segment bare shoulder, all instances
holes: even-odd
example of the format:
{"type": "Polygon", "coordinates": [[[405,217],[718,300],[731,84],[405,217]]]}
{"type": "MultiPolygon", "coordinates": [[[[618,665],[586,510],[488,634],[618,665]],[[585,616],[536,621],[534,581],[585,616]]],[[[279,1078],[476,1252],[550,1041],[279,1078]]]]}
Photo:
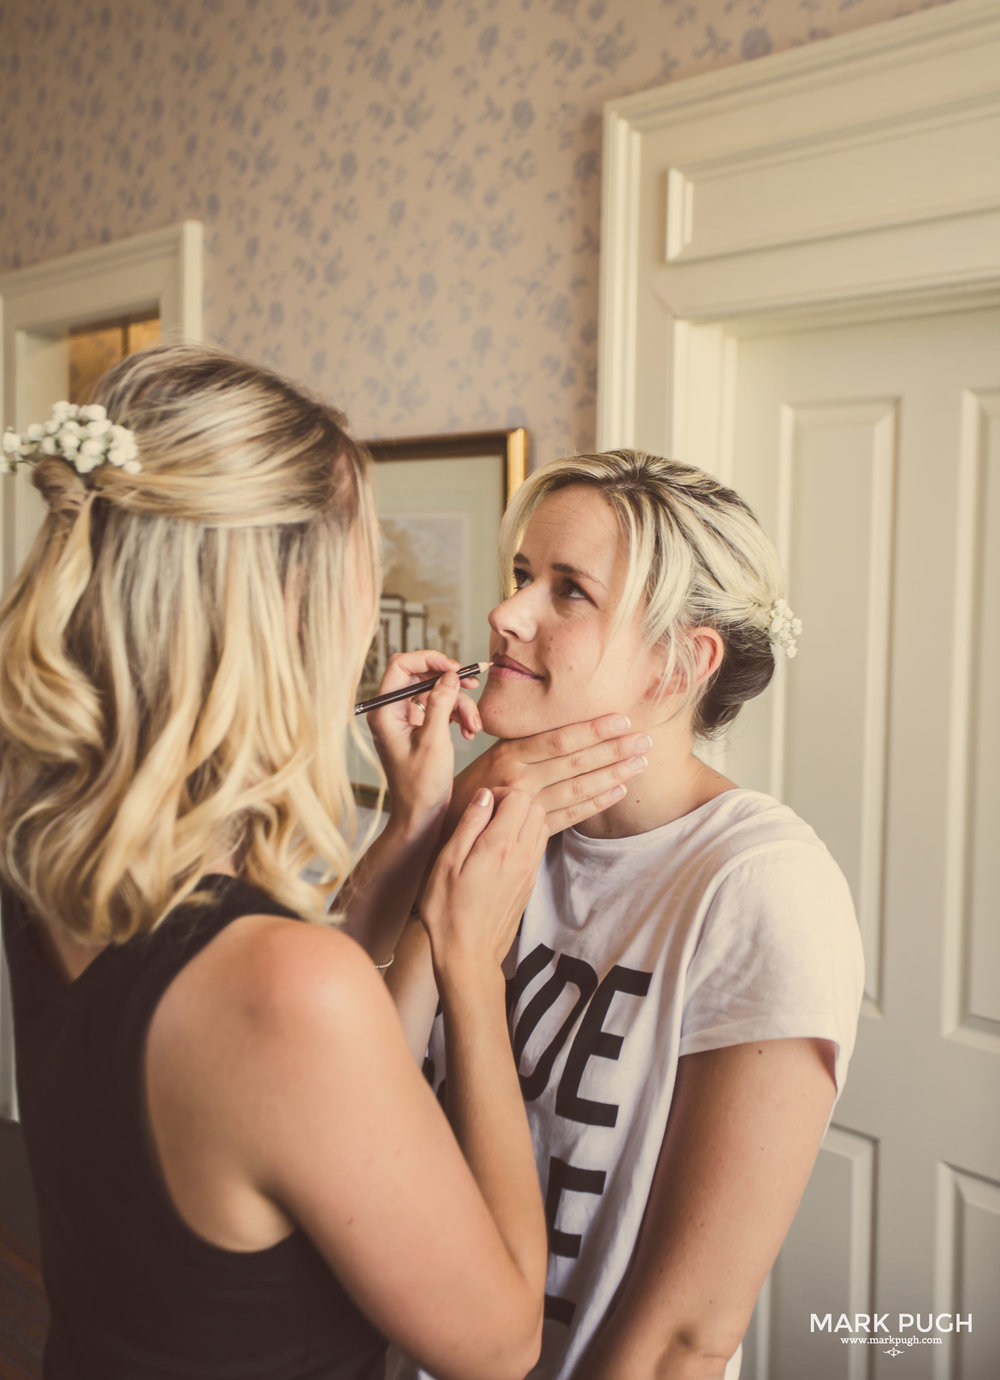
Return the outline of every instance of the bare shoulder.
{"type": "Polygon", "coordinates": [[[173,1127],[177,1147],[185,1144],[183,1128],[197,1122],[202,1143],[226,1163],[225,1177],[257,1179],[282,1133],[294,1134],[311,1102],[351,1100],[360,1064],[384,1045],[402,1041],[392,1003],[370,959],[350,937],[332,927],[258,914],[232,921],[177,975],[153,1015],[146,1051],[147,1088],[157,1139],[165,1153],[173,1127]]]}
{"type": "Polygon", "coordinates": [[[229,923],[175,978],[154,1012],[146,1048],[146,1085],[150,1122],[160,1166],[175,1205],[188,1225],[215,1244],[232,1249],[259,1249],[271,1245],[292,1230],[285,1194],[277,1191],[279,1171],[296,1144],[315,1143],[318,1132],[308,1121],[315,1107],[349,1108],[356,1099],[358,1048],[374,1048],[393,1039],[391,1003],[370,960],[353,940],[333,928],[265,915],[249,915],[229,923]]]}
{"type": "Polygon", "coordinates": [[[164,1015],[172,1011],[182,1022],[232,1028],[252,1043],[321,1029],[328,1038],[335,1035],[337,1026],[354,1027],[362,1011],[390,1007],[371,960],[354,940],[333,926],[315,924],[257,913],[232,922],[183,971],[164,998],[164,1015]]]}

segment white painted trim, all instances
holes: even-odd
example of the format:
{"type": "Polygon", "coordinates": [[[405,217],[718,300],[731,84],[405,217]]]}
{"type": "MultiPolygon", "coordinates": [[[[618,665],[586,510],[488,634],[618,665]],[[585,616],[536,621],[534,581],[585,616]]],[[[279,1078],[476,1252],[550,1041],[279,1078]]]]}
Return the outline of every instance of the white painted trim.
{"type": "Polygon", "coordinates": [[[1000,390],[966,391],[963,396],[959,454],[955,591],[953,621],[952,669],[945,889],[945,936],[942,1035],[994,1054],[1000,1049],[1000,1023],[971,1009],[971,969],[974,947],[970,901],[972,855],[969,835],[970,795],[974,758],[973,709],[981,694],[974,593],[978,565],[985,557],[986,535],[982,527],[989,476],[987,447],[990,428],[1000,425],[1000,390]]]}
{"type": "MultiPolygon", "coordinates": [[[[636,328],[635,302],[638,280],[638,240],[636,232],[639,186],[639,138],[626,121],[609,113],[604,126],[604,166],[606,170],[602,186],[602,244],[615,244],[615,254],[601,254],[599,301],[599,378],[633,375],[636,328]]],[[[634,445],[634,416],[628,407],[629,395],[626,389],[602,390],[599,386],[597,401],[597,435],[610,435],[620,438],[615,444],[634,445]]]]}
{"type": "MultiPolygon", "coordinates": [[[[154,308],[160,316],[162,339],[200,341],[202,332],[202,228],[200,222],[187,221],[159,230],[65,256],[0,275],[0,424],[18,427],[39,419],[33,414],[38,405],[31,357],[36,344],[49,340],[56,342],[75,324],[154,308]]],[[[5,587],[14,574],[24,543],[17,543],[18,515],[34,500],[20,476],[11,484],[0,486],[0,543],[3,549],[2,582],[5,587]]]]}
{"type": "Polygon", "coordinates": [[[982,185],[952,187],[945,202],[935,203],[916,173],[908,220],[887,224],[886,207],[810,230],[808,236],[790,244],[777,217],[768,243],[758,234],[752,246],[697,259],[685,246],[697,240],[697,185],[691,186],[692,169],[783,162],[808,167],[807,150],[836,147],[863,160],[868,146],[904,130],[914,149],[960,122],[985,134],[1000,97],[1000,0],[957,0],[934,9],[614,101],[605,108],[605,169],[603,190],[597,448],[627,444],[676,454],[677,409],[685,410],[677,384],[725,397],[721,382],[706,383],[709,351],[699,351],[686,331],[711,323],[724,324],[728,336],[948,309],[1000,300],[1000,142],[988,135],[977,152],[982,185]],[[663,187],[651,199],[647,183],[658,176],[663,187]],[[680,208],[666,204],[671,191],[683,200],[680,208]]]}
{"type": "MultiPolygon", "coordinates": [[[[53,373],[53,351],[58,352],[60,338],[74,325],[153,308],[159,312],[162,339],[200,341],[202,334],[202,228],[200,222],[186,221],[166,228],[65,256],[0,275],[0,415],[3,425],[23,426],[42,417],[28,414],[48,388],[44,372],[53,373]]],[[[0,576],[5,587],[16,571],[37,497],[21,473],[0,485],[0,576]]],[[[0,951],[0,1116],[17,1117],[12,1051],[12,1025],[2,955],[0,951]]],[[[46,396],[46,406],[57,398],[46,396]]]]}
{"type": "MultiPolygon", "coordinates": [[[[1000,9],[995,0],[954,0],[945,4],[792,49],[609,101],[604,110],[623,119],[629,127],[645,134],[708,114],[714,116],[772,97],[778,86],[792,92],[811,90],[848,70],[861,77],[879,76],[884,70],[897,71],[901,63],[956,52],[962,54],[979,52],[984,39],[995,36],[1000,28],[1000,9]]],[[[852,112],[851,120],[842,115],[845,126],[856,121],[858,112],[852,112]]],[[[963,92],[957,91],[954,98],[961,101],[963,92]]]]}
{"type": "Polygon", "coordinates": [[[0,298],[11,317],[5,328],[58,331],[100,312],[108,315],[158,306],[164,330],[190,340],[200,340],[202,328],[201,222],[189,221],[0,274],[0,298]]]}

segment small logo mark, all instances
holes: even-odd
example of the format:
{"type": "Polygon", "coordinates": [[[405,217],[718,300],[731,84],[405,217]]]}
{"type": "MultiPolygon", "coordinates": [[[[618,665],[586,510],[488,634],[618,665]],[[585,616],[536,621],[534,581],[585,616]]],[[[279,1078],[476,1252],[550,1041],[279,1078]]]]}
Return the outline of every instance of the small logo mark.
{"type": "Polygon", "coordinates": [[[903,1354],[902,1350],[894,1346],[890,1349],[889,1349],[884,1353],[894,1357],[903,1354]]]}

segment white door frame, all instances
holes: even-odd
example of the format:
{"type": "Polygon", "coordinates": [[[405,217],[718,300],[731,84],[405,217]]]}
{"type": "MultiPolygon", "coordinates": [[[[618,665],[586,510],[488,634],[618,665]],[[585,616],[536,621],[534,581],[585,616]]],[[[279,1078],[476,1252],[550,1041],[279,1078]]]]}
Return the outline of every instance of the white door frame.
{"type": "Polygon", "coordinates": [[[727,346],[744,334],[1000,301],[1000,3],[996,0],[956,0],[927,11],[610,102],[605,111],[597,431],[599,448],[627,445],[673,454],[718,472],[726,471],[727,346]],[[663,184],[655,211],[645,207],[640,188],[651,174],[663,184]]]}
{"type": "MultiPolygon", "coordinates": [[[[64,392],[68,375],[67,333],[74,326],[154,309],[159,314],[163,340],[201,340],[202,331],[202,223],[187,221],[164,228],[0,275],[0,416],[3,424],[20,428],[45,418],[52,403],[64,392]]],[[[0,585],[6,589],[24,558],[40,519],[40,501],[22,471],[0,482],[0,585]]],[[[0,1116],[16,1117],[10,1010],[3,959],[0,951],[0,1116]]]]}
{"type": "MultiPolygon", "coordinates": [[[[202,332],[202,223],[187,221],[0,275],[0,416],[4,425],[20,427],[41,419],[65,385],[65,339],[72,326],[155,309],[160,318],[162,339],[200,341],[202,332]]],[[[25,555],[26,536],[34,524],[18,521],[35,495],[20,479],[0,486],[0,542],[3,552],[0,580],[6,587],[25,555]]]]}
{"type": "MultiPolygon", "coordinates": [[[[673,456],[731,480],[735,440],[733,420],[740,340],[749,336],[1000,304],[1000,0],[955,0],[928,11],[611,102],[605,112],[597,441],[599,450],[627,446],[673,456]]],[[[972,748],[969,726],[969,629],[963,613],[954,626],[953,734],[947,845],[950,912],[960,916],[967,871],[963,838],[972,748]]],[[[863,1208],[874,1167],[857,1158],[868,1142],[832,1129],[826,1145],[855,1181],[850,1293],[864,1312],[872,1257],[871,1223],[863,1208]]],[[[951,921],[945,962],[945,1035],[996,1050],[1000,1025],[970,1010],[962,924],[951,921]]],[[[983,401],[970,395],[962,461],[961,519],[970,532],[975,522],[974,476],[983,401]]],[[[765,1293],[755,1336],[747,1336],[747,1371],[767,1375],[768,1309],[765,1293]]],[[[860,1347],[850,1358],[850,1374],[867,1375],[871,1360],[860,1347]]],[[[779,512],[776,540],[787,563],[789,533],[779,512]]],[[[782,762],[773,760],[771,789],[780,794],[782,762]]],[[[780,687],[772,711],[782,715],[780,687]]]]}

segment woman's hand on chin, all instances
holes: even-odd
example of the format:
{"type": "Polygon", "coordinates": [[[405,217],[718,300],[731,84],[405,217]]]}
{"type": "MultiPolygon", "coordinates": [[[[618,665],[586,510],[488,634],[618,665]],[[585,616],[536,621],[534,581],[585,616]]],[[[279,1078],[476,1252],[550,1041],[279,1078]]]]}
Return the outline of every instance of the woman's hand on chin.
{"type": "Polygon", "coordinates": [[[451,798],[454,768],[454,751],[448,724],[458,722],[464,737],[471,740],[482,727],[476,703],[460,689],[476,684],[471,677],[460,684],[455,673],[461,666],[459,662],[436,651],[424,650],[392,655],[380,683],[379,694],[396,690],[442,672],[446,673],[430,691],[413,700],[401,700],[370,713],[368,719],[375,746],[387,776],[392,819],[406,830],[418,832],[441,821],[451,798]]]}
{"type": "Polygon", "coordinates": [[[479,788],[510,788],[525,792],[543,807],[550,836],[609,808],[626,795],[628,782],[646,768],[644,753],[651,744],[647,734],[631,730],[628,719],[620,715],[606,715],[595,719],[571,724],[523,738],[498,741],[456,777],[449,822],[454,821],[479,788]]]}

